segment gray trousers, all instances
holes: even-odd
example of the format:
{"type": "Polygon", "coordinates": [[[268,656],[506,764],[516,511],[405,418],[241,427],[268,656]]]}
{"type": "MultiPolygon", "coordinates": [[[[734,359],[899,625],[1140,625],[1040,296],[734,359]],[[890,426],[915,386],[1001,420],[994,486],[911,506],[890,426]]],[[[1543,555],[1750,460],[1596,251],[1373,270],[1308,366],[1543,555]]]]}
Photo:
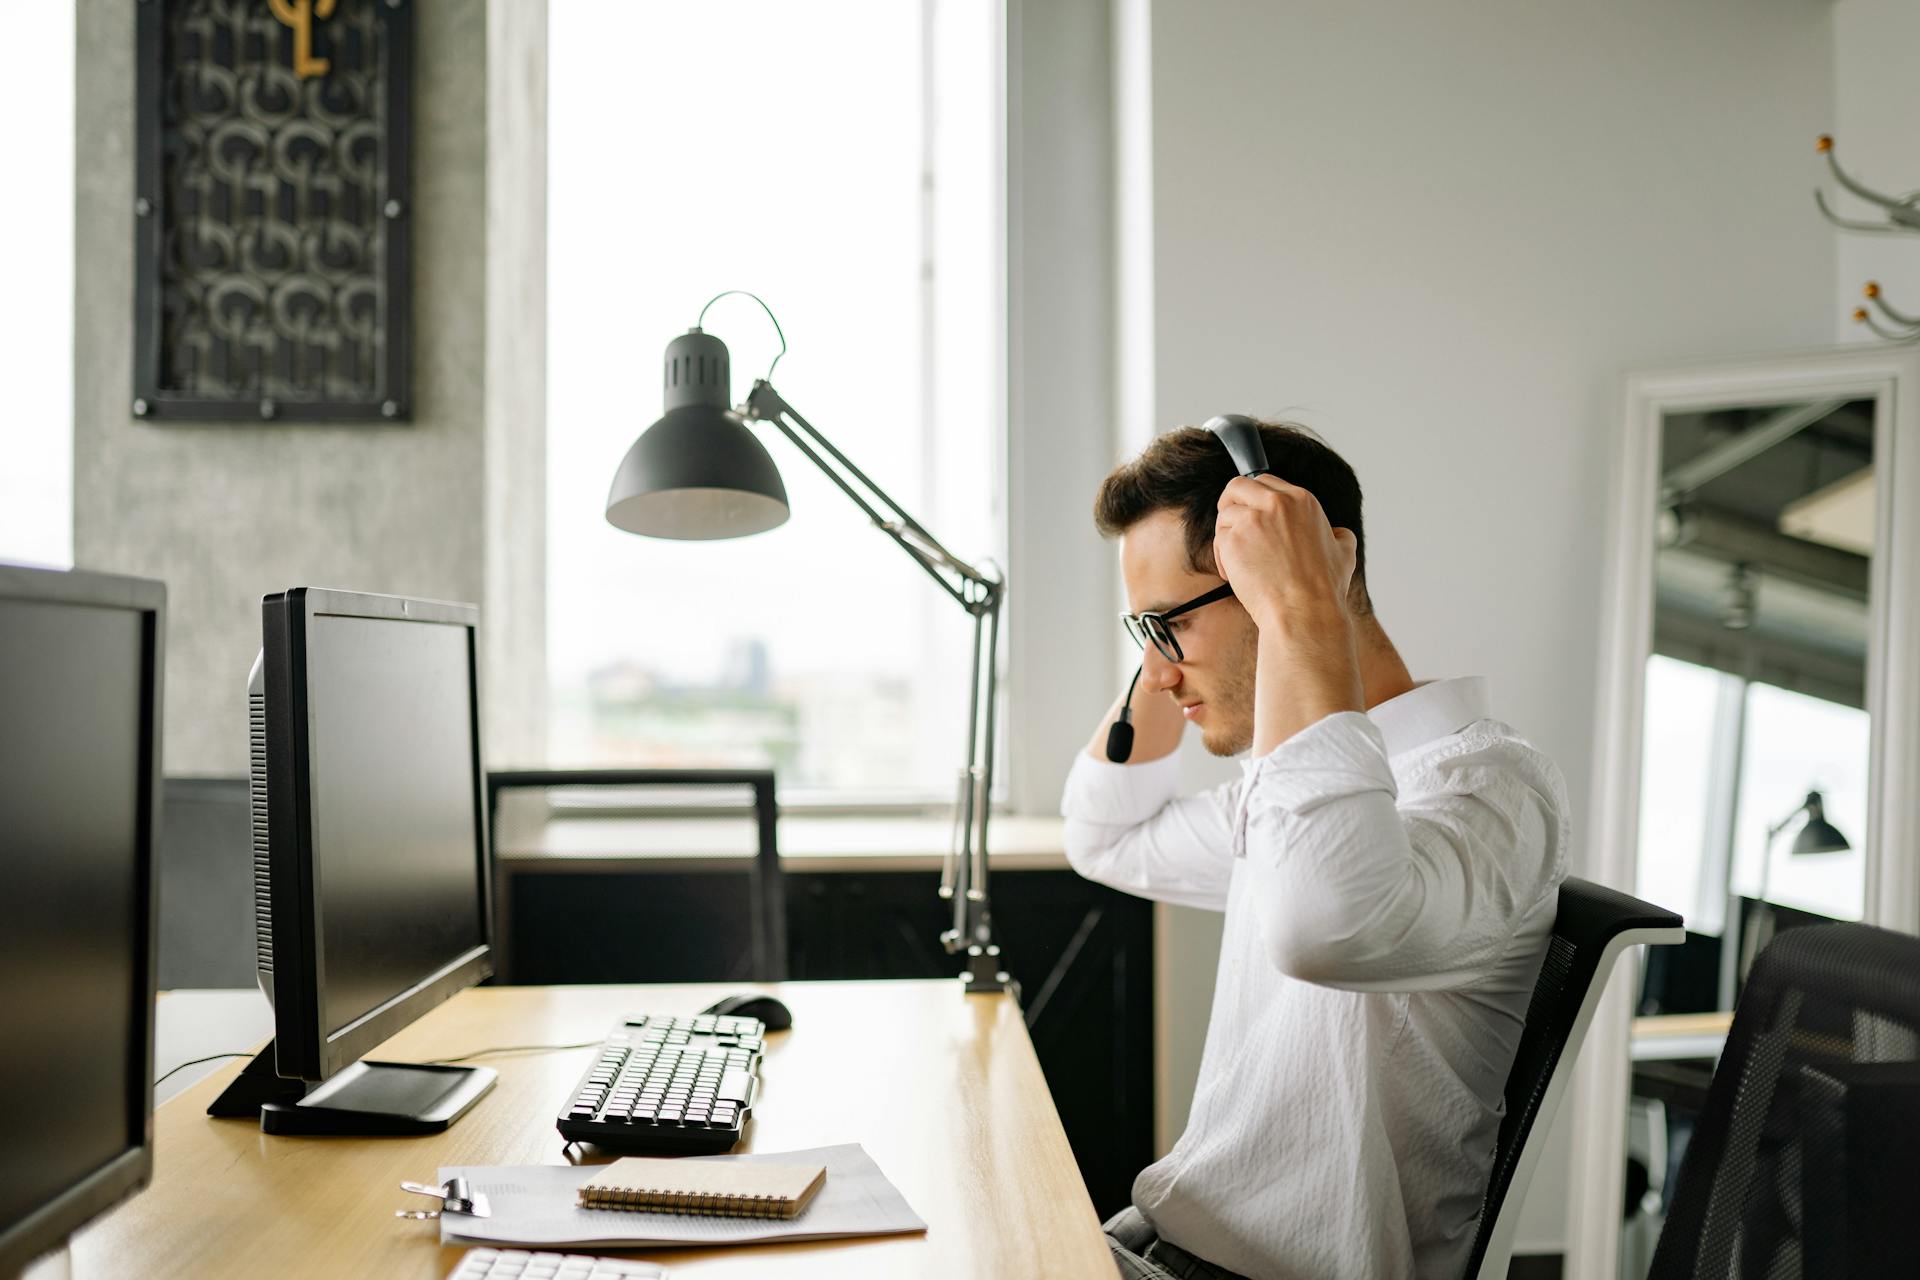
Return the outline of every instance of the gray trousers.
{"type": "Polygon", "coordinates": [[[1110,1219],[1103,1227],[1121,1280],[1245,1280],[1237,1274],[1190,1254],[1168,1241],[1158,1238],[1153,1228],[1135,1207],[1129,1206],[1110,1219]]]}

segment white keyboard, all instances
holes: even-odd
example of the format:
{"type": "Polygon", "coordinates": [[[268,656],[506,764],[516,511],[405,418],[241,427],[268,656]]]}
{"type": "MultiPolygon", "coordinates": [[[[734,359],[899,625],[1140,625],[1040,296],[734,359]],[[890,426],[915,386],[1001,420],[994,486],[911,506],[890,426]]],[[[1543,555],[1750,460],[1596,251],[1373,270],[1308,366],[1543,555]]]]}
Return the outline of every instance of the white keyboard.
{"type": "Polygon", "coordinates": [[[475,1248],[467,1252],[447,1280],[660,1280],[667,1275],[665,1269],[655,1264],[625,1259],[507,1249],[475,1248]]]}

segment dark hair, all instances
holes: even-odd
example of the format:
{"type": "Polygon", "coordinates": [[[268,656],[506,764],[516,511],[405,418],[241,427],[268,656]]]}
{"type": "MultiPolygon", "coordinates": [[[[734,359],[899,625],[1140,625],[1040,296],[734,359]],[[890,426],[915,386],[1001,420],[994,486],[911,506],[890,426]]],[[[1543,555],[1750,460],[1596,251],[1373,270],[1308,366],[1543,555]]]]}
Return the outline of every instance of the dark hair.
{"type": "MultiPolygon", "coordinates": [[[[1217,573],[1212,547],[1219,497],[1238,471],[1226,448],[1212,432],[1198,427],[1181,427],[1156,437],[1137,457],[1119,466],[1103,480],[1094,503],[1094,522],[1104,537],[1117,537],[1154,512],[1171,509],[1181,513],[1189,563],[1196,572],[1217,573]]],[[[1270,468],[1276,476],[1315,495],[1332,527],[1350,529],[1356,541],[1356,560],[1348,604],[1358,615],[1372,612],[1365,584],[1365,542],[1362,521],[1362,494],[1356,475],[1347,462],[1306,429],[1291,424],[1262,422],[1260,431],[1270,468]]]]}

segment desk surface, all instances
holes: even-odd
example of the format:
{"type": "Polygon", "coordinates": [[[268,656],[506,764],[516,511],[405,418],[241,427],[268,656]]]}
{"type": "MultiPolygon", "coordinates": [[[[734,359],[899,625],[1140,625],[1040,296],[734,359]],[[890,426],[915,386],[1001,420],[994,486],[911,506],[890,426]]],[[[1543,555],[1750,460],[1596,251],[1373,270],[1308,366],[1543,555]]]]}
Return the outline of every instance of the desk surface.
{"type": "MultiPolygon", "coordinates": [[[[785,983],[771,987],[793,1010],[796,1030],[769,1036],[762,1095],[741,1150],[772,1152],[859,1141],[930,1226],[924,1235],[755,1247],[638,1252],[678,1276],[1112,1277],[1113,1265],[1017,1008],[1006,996],[965,996],[953,981],[785,983]]],[[[438,1245],[438,1222],[397,1220],[392,1212],[419,1200],[397,1189],[401,1179],[431,1180],[441,1164],[564,1164],[553,1115],[593,1053],[583,1050],[481,1059],[500,1073],[496,1087],[445,1134],[408,1138],[292,1138],[264,1136],[252,1120],[210,1120],[204,1107],[240,1068],[234,1063],[157,1110],[154,1184],[73,1239],[75,1277],[243,1275],[392,1277],[442,1280],[463,1250],[438,1245]]],[[[631,1011],[692,1012],[739,987],[704,986],[480,987],[462,993],[394,1037],[371,1057],[418,1061],[502,1045],[596,1041],[631,1011]]]]}

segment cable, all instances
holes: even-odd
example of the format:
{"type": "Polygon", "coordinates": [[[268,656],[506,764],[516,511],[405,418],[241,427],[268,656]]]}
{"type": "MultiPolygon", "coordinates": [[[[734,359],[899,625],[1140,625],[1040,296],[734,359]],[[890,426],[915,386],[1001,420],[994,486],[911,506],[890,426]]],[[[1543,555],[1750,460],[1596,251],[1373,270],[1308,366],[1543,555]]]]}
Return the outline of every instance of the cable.
{"type": "Polygon", "coordinates": [[[703,326],[706,312],[714,303],[727,296],[739,295],[751,298],[762,307],[772,323],[780,342],[780,350],[770,365],[764,380],[770,382],[774,369],[787,352],[787,344],[783,331],[770,307],[757,295],[745,290],[727,290],[710,299],[701,310],[696,326],[703,326]]]}
{"type": "Polygon", "coordinates": [[[449,1065],[480,1057],[506,1053],[536,1053],[572,1050],[600,1045],[601,1039],[571,1044],[555,1045],[523,1045],[488,1048],[453,1057],[431,1060],[427,1065],[449,1065]]]}
{"type": "Polygon", "coordinates": [[[219,1053],[181,1063],[163,1074],[153,1082],[156,1087],[172,1075],[187,1067],[213,1061],[237,1057],[251,1056],[252,1050],[219,1053]]]}
{"type": "MultiPolygon", "coordinates": [[[[428,1065],[449,1065],[474,1058],[504,1053],[529,1053],[571,1050],[599,1044],[598,1040],[562,1045],[530,1045],[508,1046],[484,1049],[454,1057],[432,1060],[428,1065]]],[[[153,1081],[156,1087],[177,1072],[189,1066],[236,1057],[252,1056],[250,1050],[214,1054],[180,1063],[153,1081]]]]}

